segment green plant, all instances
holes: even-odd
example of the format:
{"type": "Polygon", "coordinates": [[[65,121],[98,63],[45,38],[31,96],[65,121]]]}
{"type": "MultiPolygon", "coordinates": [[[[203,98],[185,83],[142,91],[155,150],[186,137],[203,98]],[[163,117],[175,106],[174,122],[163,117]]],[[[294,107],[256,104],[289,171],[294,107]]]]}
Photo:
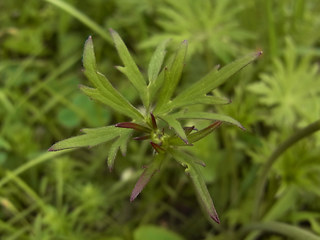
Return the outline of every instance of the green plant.
{"type": "Polygon", "coordinates": [[[142,47],[156,46],[159,42],[169,38],[177,43],[187,38],[191,44],[189,54],[191,56],[196,53],[204,54],[210,63],[212,56],[218,57],[226,62],[230,61],[239,51],[239,42],[243,42],[253,37],[251,33],[239,27],[238,21],[234,21],[237,15],[244,7],[236,4],[231,1],[220,1],[202,0],[198,1],[186,0],[167,0],[158,8],[159,16],[156,20],[158,24],[164,31],[156,34],[141,44],[142,47]]]}
{"type": "Polygon", "coordinates": [[[204,181],[197,161],[185,151],[181,151],[179,147],[188,146],[205,137],[222,124],[222,122],[230,123],[244,129],[239,122],[230,117],[210,112],[200,112],[188,111],[187,106],[195,104],[227,104],[228,100],[208,94],[235,73],[261,55],[261,52],[253,53],[234,62],[219,70],[215,68],[200,80],[172,99],[174,91],[181,77],[187,50],[187,41],[183,41],[171,62],[161,70],[165,56],[165,49],[167,41],[163,42],[156,50],[151,59],[148,70],[148,85],[138,68],[121,38],[115,31],[110,30],[119,55],[125,67],[117,66],[118,70],[125,74],[139,94],[144,107],[143,109],[137,109],[119,92],[114,88],[106,77],[98,72],[91,37],[86,41],[83,57],[84,73],[95,88],[80,86],[81,90],[91,98],[105,104],[114,110],[130,118],[132,122],[122,122],[111,126],[89,129],[82,129],[83,135],[78,136],[63,140],[53,145],[48,151],[54,151],[73,148],[92,146],[112,141],[108,156],[108,165],[111,171],[118,149],[125,155],[128,141],[132,138],[134,130],[145,135],[135,137],[134,140],[149,140],[155,152],[153,161],[146,168],[133,189],[130,200],[133,201],[139,194],[151,178],[155,174],[166,159],[173,158],[184,167],[186,172],[190,177],[204,207],[212,219],[219,223],[219,219],[204,181]],[[214,122],[204,129],[197,131],[194,126],[188,127],[182,127],[181,119],[206,119],[214,122]]]}
{"type": "Polygon", "coordinates": [[[320,80],[318,72],[319,68],[317,64],[312,64],[312,55],[308,54],[301,56],[297,51],[295,45],[290,38],[287,38],[287,45],[284,51],[283,60],[277,57],[274,61],[274,72],[269,74],[265,73],[261,75],[261,81],[248,86],[249,91],[259,96],[259,103],[267,108],[266,114],[268,115],[272,114],[273,118],[268,124],[274,124],[279,128],[284,125],[291,126],[294,124],[303,125],[312,121],[320,117],[319,113],[320,107],[319,102],[320,86],[319,82],[320,80]]]}

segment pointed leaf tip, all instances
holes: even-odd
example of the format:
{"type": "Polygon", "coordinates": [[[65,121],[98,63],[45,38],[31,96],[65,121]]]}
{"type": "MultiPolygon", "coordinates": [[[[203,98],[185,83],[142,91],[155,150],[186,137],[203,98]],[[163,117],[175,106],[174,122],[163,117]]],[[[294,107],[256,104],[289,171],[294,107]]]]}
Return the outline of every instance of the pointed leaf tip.
{"type": "Polygon", "coordinates": [[[220,221],[218,216],[216,212],[215,214],[210,214],[210,218],[212,219],[219,224],[220,224],[220,221]]]}
{"type": "Polygon", "coordinates": [[[246,131],[248,130],[244,127],[244,126],[240,124],[239,127],[241,130],[246,131]]]}
{"type": "Polygon", "coordinates": [[[204,180],[201,174],[201,172],[199,168],[194,160],[192,156],[189,155],[184,152],[168,149],[171,154],[185,169],[186,174],[189,175],[190,178],[193,183],[194,187],[199,198],[199,199],[203,205],[203,206],[207,213],[212,219],[218,223],[220,223],[217,212],[216,211],[211,197],[204,180]]]}
{"type": "Polygon", "coordinates": [[[89,41],[93,42],[92,41],[92,37],[93,36],[89,35],[86,41],[86,43],[89,41]]]}
{"type": "Polygon", "coordinates": [[[58,151],[54,149],[54,145],[50,147],[47,151],[51,152],[56,151],[58,151]]]}
{"type": "Polygon", "coordinates": [[[141,192],[145,186],[149,181],[151,177],[151,175],[148,179],[148,177],[144,177],[144,174],[146,170],[145,170],[142,175],[141,175],[132,192],[130,198],[130,202],[133,202],[136,198],[141,192]]]}
{"type": "Polygon", "coordinates": [[[85,46],[84,44],[85,48],[87,48],[89,47],[93,49],[93,43],[92,36],[90,35],[85,42],[85,46]]]}
{"type": "Polygon", "coordinates": [[[257,57],[261,56],[263,53],[263,51],[261,50],[256,53],[257,57]]]}
{"type": "Polygon", "coordinates": [[[206,167],[206,164],[202,161],[198,161],[200,160],[194,162],[203,167],[206,167]]]}

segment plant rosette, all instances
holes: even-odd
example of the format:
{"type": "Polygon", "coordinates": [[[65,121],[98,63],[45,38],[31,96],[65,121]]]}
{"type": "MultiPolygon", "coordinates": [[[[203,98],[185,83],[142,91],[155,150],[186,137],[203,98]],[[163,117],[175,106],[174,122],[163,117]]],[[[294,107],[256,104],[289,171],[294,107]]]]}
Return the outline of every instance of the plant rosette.
{"type": "Polygon", "coordinates": [[[115,67],[126,76],[138,93],[144,108],[136,108],[118,91],[114,88],[108,79],[97,70],[92,38],[90,35],[84,46],[83,61],[84,73],[92,85],[91,87],[81,85],[80,89],[90,98],[106,105],[115,111],[131,119],[131,121],[118,123],[114,125],[82,130],[83,134],[60,141],[50,147],[48,151],[56,151],[73,148],[90,147],[103,143],[111,142],[108,154],[108,166],[111,171],[119,149],[124,156],[127,149],[127,145],[130,139],[149,141],[154,151],[153,161],[146,167],[137,182],[131,194],[130,201],[134,200],[144,188],[154,174],[159,171],[162,164],[166,159],[172,158],[185,168],[185,171],[191,180],[202,204],[209,215],[215,222],[220,223],[219,218],[199,167],[206,165],[195,160],[193,156],[184,151],[181,147],[192,147],[193,143],[207,136],[224,123],[232,124],[242,129],[245,129],[239,122],[231,117],[211,112],[193,111],[186,109],[191,105],[198,104],[213,105],[230,103],[229,99],[215,96],[211,94],[213,90],[222,84],[233,75],[252,62],[261,55],[261,51],[250,54],[235,61],[220,69],[215,67],[206,75],[176,96],[173,96],[181,78],[183,68],[185,64],[188,42],[183,41],[174,55],[166,65],[164,62],[168,41],[164,41],[156,49],[149,63],[147,79],[143,76],[118,33],[110,29],[111,34],[116,48],[124,66],[115,67]],[[204,119],[210,122],[206,128],[198,130],[193,126],[182,126],[183,119],[204,119]],[[165,123],[164,127],[158,127],[159,120],[165,123]],[[139,134],[134,136],[135,132],[139,134]]]}

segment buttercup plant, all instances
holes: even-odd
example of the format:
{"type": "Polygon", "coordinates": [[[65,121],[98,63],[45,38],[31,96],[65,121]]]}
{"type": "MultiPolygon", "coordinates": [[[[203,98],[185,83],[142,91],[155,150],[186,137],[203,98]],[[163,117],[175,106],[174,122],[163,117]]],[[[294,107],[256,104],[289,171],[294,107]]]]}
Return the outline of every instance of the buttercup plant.
{"type": "Polygon", "coordinates": [[[164,42],[157,47],[149,63],[147,81],[140,71],[118,33],[110,29],[111,34],[116,48],[124,66],[117,66],[118,70],[125,74],[133,86],[138,92],[144,108],[136,108],[119,92],[114,88],[108,79],[97,70],[92,38],[90,35],[84,46],[83,61],[84,73],[94,87],[80,86],[81,90],[92,99],[107,105],[115,111],[128,117],[131,121],[118,123],[114,125],[90,129],[82,129],[82,135],[69,138],[56,143],[50,147],[48,151],[56,151],[65,149],[95,146],[102,143],[111,142],[108,155],[108,168],[112,170],[117,153],[120,149],[122,155],[126,153],[128,141],[132,139],[149,141],[154,150],[154,157],[152,162],[147,166],[137,182],[131,194],[130,201],[134,200],[153,176],[160,168],[163,161],[173,158],[186,169],[185,171],[193,183],[202,205],[213,220],[220,224],[220,221],[200,170],[199,162],[180,147],[191,147],[193,143],[203,138],[212,132],[223,123],[229,123],[244,129],[240,123],[231,117],[211,112],[188,111],[187,107],[194,104],[203,104],[210,105],[231,103],[228,99],[214,96],[210,93],[220,85],[224,83],[228,78],[253,61],[263,53],[259,51],[248,55],[233,62],[219,70],[215,68],[206,75],[176,96],[174,98],[174,92],[180,80],[185,61],[188,43],[184,40],[180,45],[174,56],[168,64],[164,66],[165,51],[168,41],[164,42]],[[206,128],[198,130],[194,126],[184,127],[180,121],[184,119],[205,119],[210,122],[206,128]],[[160,123],[165,127],[159,127],[160,123]],[[139,133],[133,137],[134,133],[139,133]]]}

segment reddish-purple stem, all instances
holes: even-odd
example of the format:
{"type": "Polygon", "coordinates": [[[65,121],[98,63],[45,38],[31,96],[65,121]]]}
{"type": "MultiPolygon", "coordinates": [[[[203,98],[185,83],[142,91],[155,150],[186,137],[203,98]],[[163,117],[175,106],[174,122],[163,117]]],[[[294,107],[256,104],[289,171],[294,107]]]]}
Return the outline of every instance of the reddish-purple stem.
{"type": "Polygon", "coordinates": [[[115,124],[115,127],[125,128],[129,128],[133,129],[137,131],[147,132],[148,133],[152,131],[148,128],[144,126],[140,125],[136,123],[128,122],[121,122],[123,123],[119,123],[115,124]]]}
{"type": "Polygon", "coordinates": [[[165,151],[161,146],[155,143],[151,142],[150,143],[155,150],[156,152],[160,153],[164,153],[165,151]]]}
{"type": "Polygon", "coordinates": [[[150,135],[146,135],[144,136],[134,137],[133,140],[138,140],[138,141],[150,139],[152,137],[150,135]]]}

